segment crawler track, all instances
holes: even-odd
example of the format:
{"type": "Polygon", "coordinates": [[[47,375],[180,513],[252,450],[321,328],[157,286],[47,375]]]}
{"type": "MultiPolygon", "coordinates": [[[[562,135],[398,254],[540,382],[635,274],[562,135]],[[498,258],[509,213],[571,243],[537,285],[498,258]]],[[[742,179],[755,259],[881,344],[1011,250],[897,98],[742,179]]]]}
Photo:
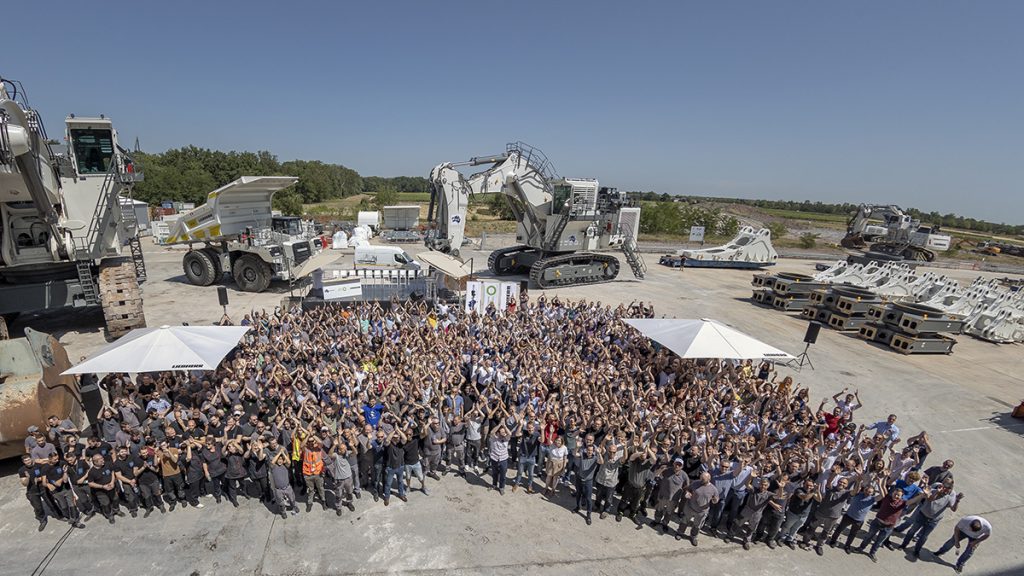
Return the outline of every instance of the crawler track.
{"type": "Polygon", "coordinates": [[[133,264],[130,260],[118,262],[106,262],[101,265],[98,286],[108,335],[113,338],[120,337],[132,329],[146,326],[141,293],[133,264]]]}
{"type": "Polygon", "coordinates": [[[491,253],[488,258],[488,267],[491,272],[498,276],[520,273],[526,270],[526,266],[518,263],[514,259],[510,265],[502,265],[501,258],[520,252],[531,250],[530,246],[520,245],[498,249],[491,253]]]}
{"type": "Polygon", "coordinates": [[[532,265],[530,271],[530,279],[533,284],[541,288],[545,288],[591,284],[607,282],[615,279],[619,271],[620,265],[616,257],[609,255],[582,252],[551,257],[539,260],[532,265]]]}

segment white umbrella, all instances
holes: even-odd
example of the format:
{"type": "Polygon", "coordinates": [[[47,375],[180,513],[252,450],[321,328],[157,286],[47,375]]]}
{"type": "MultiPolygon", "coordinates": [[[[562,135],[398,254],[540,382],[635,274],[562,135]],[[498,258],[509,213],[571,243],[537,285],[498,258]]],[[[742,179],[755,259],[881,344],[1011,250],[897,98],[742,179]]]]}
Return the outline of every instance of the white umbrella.
{"type": "Polygon", "coordinates": [[[787,353],[716,321],[707,319],[625,319],[624,321],[634,327],[648,338],[656,341],[683,358],[754,359],[789,360],[795,358],[787,353]]]}
{"type": "Polygon", "coordinates": [[[143,328],[133,330],[113,343],[109,344],[83,362],[63,372],[62,374],[103,373],[119,372],[136,373],[153,372],[167,370],[213,370],[220,362],[238,343],[249,327],[243,326],[165,326],[157,328],[143,328]]]}

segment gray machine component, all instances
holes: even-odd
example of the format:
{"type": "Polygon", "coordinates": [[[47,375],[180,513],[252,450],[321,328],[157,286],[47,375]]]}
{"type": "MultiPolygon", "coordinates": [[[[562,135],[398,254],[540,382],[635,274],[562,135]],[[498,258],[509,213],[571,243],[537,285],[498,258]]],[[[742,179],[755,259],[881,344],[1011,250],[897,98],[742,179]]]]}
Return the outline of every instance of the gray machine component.
{"type": "Polygon", "coordinates": [[[601,188],[597,180],[559,178],[547,158],[537,149],[520,142],[509,144],[503,154],[474,158],[464,163],[446,163],[435,166],[430,175],[432,192],[428,215],[429,230],[425,238],[426,247],[458,257],[464,236],[469,196],[477,194],[503,194],[517,221],[517,245],[497,250],[490,254],[487,267],[497,276],[528,273],[532,284],[542,288],[603,282],[613,280],[619,272],[619,260],[612,255],[593,252],[600,249],[621,248],[634,275],[642,279],[647,269],[636,248],[640,209],[614,188],[601,188]],[[465,178],[456,168],[462,166],[485,166],[489,168],[465,178]]]}
{"type": "Polygon", "coordinates": [[[66,153],[55,153],[38,113],[29,106],[23,87],[17,82],[0,79],[0,264],[0,314],[6,315],[71,306],[101,306],[109,336],[117,337],[136,327],[145,326],[140,286],[146,275],[131,192],[135,183],[142,180],[142,171],[129,153],[118,145],[117,133],[108,117],[67,117],[65,123],[66,153]]]}
{"type": "Polygon", "coordinates": [[[901,333],[894,334],[890,343],[890,348],[898,352],[905,354],[951,354],[957,341],[950,337],[939,334],[923,335],[913,336],[901,333]]]}

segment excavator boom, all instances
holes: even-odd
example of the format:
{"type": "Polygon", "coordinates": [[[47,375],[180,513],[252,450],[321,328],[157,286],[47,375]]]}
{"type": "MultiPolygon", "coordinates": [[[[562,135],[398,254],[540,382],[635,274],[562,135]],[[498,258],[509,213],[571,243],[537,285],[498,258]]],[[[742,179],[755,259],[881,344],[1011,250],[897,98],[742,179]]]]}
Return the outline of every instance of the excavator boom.
{"type": "Polygon", "coordinates": [[[500,194],[505,197],[517,222],[517,246],[496,251],[489,257],[489,268],[496,275],[530,272],[531,280],[542,287],[589,283],[611,280],[618,274],[619,262],[614,256],[590,253],[605,248],[621,248],[634,274],[642,278],[646,268],[634,246],[639,224],[639,208],[630,205],[624,196],[611,188],[601,188],[597,180],[559,178],[549,160],[539,150],[521,142],[508,144],[504,154],[473,157],[467,162],[438,164],[430,173],[431,196],[428,220],[432,228],[425,240],[427,247],[458,257],[465,235],[465,226],[470,196],[478,194],[500,194]],[[457,166],[491,166],[467,177],[462,175],[457,166]]]}

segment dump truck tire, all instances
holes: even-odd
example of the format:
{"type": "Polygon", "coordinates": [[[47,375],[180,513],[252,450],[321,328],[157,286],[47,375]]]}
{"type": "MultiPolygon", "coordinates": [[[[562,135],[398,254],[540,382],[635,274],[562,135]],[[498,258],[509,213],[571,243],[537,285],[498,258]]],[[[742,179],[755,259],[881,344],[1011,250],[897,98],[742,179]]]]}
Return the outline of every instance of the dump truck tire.
{"type": "Polygon", "coordinates": [[[202,251],[207,254],[214,266],[214,279],[213,283],[217,283],[222,279],[224,270],[223,270],[220,257],[216,250],[212,248],[204,248],[202,251]]]}
{"type": "Polygon", "coordinates": [[[212,284],[216,281],[216,266],[208,254],[202,250],[192,250],[185,254],[183,258],[183,270],[190,283],[197,286],[208,286],[212,284]]]}
{"type": "Polygon", "coordinates": [[[235,261],[233,268],[233,276],[239,289],[246,292],[262,292],[269,286],[272,273],[268,264],[257,256],[252,254],[244,254],[235,261]]]}
{"type": "Polygon", "coordinates": [[[98,285],[107,334],[111,338],[118,338],[133,329],[146,326],[141,292],[132,261],[101,262],[98,285]]]}

